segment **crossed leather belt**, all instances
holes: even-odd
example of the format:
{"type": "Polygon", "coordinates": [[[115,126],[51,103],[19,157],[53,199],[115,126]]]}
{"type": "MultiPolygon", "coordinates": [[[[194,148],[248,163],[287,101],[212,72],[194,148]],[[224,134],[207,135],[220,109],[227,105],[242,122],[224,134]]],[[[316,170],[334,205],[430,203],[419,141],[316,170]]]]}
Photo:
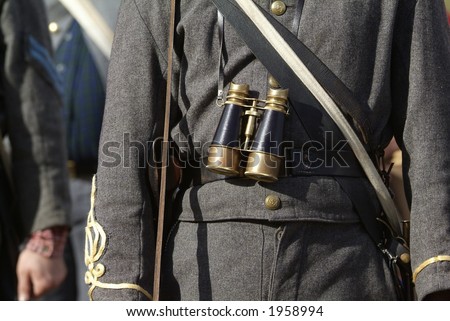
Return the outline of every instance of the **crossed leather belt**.
{"type": "MultiPolygon", "coordinates": [[[[344,150],[338,151],[332,151],[328,150],[303,152],[304,151],[293,149],[290,157],[284,161],[284,167],[280,168],[279,178],[287,177],[308,176],[330,176],[353,177],[364,177],[365,174],[353,152],[344,150]]],[[[242,178],[246,176],[226,176],[212,172],[205,167],[206,160],[195,167],[188,168],[183,170],[182,186],[188,187],[202,185],[215,181],[242,178]]]]}

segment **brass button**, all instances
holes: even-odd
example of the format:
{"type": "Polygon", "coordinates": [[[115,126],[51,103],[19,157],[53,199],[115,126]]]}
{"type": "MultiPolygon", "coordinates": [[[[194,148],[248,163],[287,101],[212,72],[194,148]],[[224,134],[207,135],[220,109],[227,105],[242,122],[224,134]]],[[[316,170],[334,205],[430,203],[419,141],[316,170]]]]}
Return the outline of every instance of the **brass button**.
{"type": "Polygon", "coordinates": [[[271,75],[269,75],[268,80],[269,86],[274,89],[277,89],[281,87],[277,80],[271,75]]]}
{"type": "Polygon", "coordinates": [[[281,205],[281,201],[279,197],[275,195],[268,195],[265,200],[265,206],[266,208],[271,210],[275,210],[279,209],[281,205]]]}
{"type": "Polygon", "coordinates": [[[274,1],[271,6],[271,12],[276,15],[279,16],[283,15],[286,11],[287,8],[285,3],[283,1],[277,0],[278,1],[274,1]]]}
{"type": "Polygon", "coordinates": [[[54,22],[50,22],[48,28],[51,33],[57,33],[59,31],[59,27],[58,23],[54,22]]]}

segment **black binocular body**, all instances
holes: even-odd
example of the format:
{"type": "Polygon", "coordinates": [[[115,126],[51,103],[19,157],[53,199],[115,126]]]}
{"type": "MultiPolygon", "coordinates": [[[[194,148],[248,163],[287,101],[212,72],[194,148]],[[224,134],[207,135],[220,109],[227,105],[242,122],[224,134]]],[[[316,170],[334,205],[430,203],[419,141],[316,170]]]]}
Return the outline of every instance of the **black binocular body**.
{"type": "Polygon", "coordinates": [[[236,176],[247,177],[258,181],[273,182],[277,180],[284,157],[282,149],[283,133],[285,118],[288,113],[288,89],[269,88],[266,97],[266,101],[249,97],[249,85],[231,83],[228,92],[223,108],[222,115],[208,152],[208,162],[206,167],[213,172],[228,176],[236,176]]]}

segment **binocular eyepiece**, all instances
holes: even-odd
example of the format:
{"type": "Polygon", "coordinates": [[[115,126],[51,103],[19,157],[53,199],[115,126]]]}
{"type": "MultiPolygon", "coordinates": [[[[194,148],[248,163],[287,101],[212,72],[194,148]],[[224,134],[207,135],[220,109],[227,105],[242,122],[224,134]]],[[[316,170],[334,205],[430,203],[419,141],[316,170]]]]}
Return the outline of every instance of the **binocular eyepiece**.
{"type": "Polygon", "coordinates": [[[288,110],[288,89],[280,89],[270,88],[267,93],[265,101],[249,97],[249,85],[231,83],[224,105],[221,118],[208,153],[208,162],[206,167],[213,172],[228,176],[238,176],[247,177],[258,181],[273,182],[277,180],[284,156],[281,146],[283,139],[283,132],[285,117],[288,110]]]}

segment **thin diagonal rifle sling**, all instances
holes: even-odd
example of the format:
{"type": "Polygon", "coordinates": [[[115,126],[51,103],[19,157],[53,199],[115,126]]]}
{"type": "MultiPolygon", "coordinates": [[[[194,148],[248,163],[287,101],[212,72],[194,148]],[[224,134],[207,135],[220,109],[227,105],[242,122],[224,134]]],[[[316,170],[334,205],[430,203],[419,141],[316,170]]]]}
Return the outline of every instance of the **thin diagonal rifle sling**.
{"type": "Polygon", "coordinates": [[[162,257],[163,235],[166,191],[167,175],[169,147],[169,131],[171,96],[172,71],[173,53],[173,48],[175,28],[175,0],[171,0],[170,5],[170,20],[168,49],[166,94],[165,107],[164,128],[162,152],[162,163],[161,174],[159,207],[158,212],[157,233],[155,255],[154,280],[153,289],[153,301],[159,301],[160,284],[161,276],[161,261],[162,257]]]}

